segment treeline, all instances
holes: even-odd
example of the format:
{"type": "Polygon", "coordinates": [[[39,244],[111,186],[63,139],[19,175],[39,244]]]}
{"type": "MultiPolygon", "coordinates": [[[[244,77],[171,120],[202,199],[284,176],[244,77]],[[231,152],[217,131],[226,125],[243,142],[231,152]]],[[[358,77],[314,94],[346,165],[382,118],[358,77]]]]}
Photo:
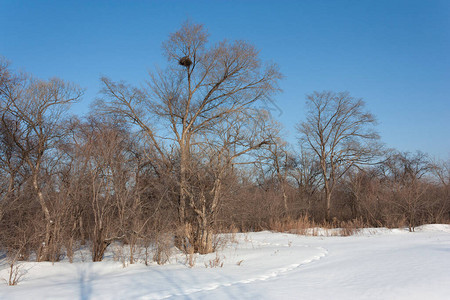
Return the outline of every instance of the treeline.
{"type": "Polygon", "coordinates": [[[67,255],[72,260],[75,250],[82,245],[90,245],[93,261],[101,261],[108,246],[115,241],[129,246],[132,263],[134,251],[142,247],[150,249],[154,260],[162,264],[167,258],[166,249],[173,244],[185,252],[208,253],[214,251],[217,241],[214,234],[234,228],[243,231],[274,229],[274,224],[287,223],[306,218],[318,223],[325,222],[339,226],[340,222],[358,219],[367,226],[409,226],[410,230],[423,223],[441,223],[450,221],[450,163],[433,162],[423,153],[404,153],[384,149],[374,129],[375,118],[365,110],[364,102],[347,93],[315,92],[307,97],[307,119],[298,125],[299,144],[296,148],[283,141],[280,126],[270,116],[266,105],[279,90],[278,83],[282,77],[276,65],[262,62],[253,46],[243,41],[208,44],[206,31],[201,25],[186,23],[162,45],[168,61],[168,67],[150,74],[147,86],[140,88],[102,77],[102,100],[97,101],[89,115],[81,118],[68,115],[68,107],[83,97],[83,89],[59,79],[42,80],[14,71],[4,59],[0,64],[0,249],[22,260],[57,261],[67,255]]]}

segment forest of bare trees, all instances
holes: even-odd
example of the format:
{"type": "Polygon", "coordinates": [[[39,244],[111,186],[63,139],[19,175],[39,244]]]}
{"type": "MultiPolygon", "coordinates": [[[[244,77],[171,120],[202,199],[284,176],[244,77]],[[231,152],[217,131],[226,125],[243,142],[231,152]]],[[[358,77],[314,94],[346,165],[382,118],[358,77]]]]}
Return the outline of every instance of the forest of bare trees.
{"type": "Polygon", "coordinates": [[[275,64],[263,62],[254,46],[245,41],[224,41],[211,45],[204,26],[186,22],[162,44],[168,66],[150,73],[145,85],[136,87],[118,79],[102,78],[101,100],[96,101],[87,117],[70,116],[69,106],[83,98],[84,89],[58,78],[44,80],[16,71],[6,59],[0,60],[0,250],[20,260],[57,261],[67,256],[70,260],[79,247],[90,247],[93,261],[101,261],[109,244],[120,243],[130,249],[130,264],[137,248],[151,249],[151,258],[162,264],[167,258],[165,251],[172,243],[184,252],[211,253],[217,245],[216,234],[236,227],[239,231],[275,230],[275,223],[289,224],[301,219],[338,226],[344,222],[357,220],[365,226],[408,227],[411,231],[423,223],[450,223],[450,162],[434,161],[427,154],[419,152],[403,152],[384,148],[376,131],[375,117],[366,109],[364,101],[345,92],[321,91],[308,95],[306,117],[297,127],[298,143],[291,145],[283,139],[281,127],[262,104],[276,97],[282,75],[275,64]]]}

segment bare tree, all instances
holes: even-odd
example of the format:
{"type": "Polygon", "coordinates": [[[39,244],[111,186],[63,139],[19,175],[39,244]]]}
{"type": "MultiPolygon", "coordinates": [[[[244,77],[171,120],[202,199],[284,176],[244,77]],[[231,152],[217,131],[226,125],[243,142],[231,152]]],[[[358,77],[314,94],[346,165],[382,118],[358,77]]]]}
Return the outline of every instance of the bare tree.
{"type": "Polygon", "coordinates": [[[326,202],[326,218],[330,219],[332,194],[336,183],[339,178],[348,171],[351,167],[370,162],[376,152],[378,147],[373,142],[379,138],[378,134],[372,130],[372,126],[376,123],[373,115],[364,110],[364,102],[360,99],[353,98],[346,92],[337,93],[329,91],[315,92],[307,97],[308,112],[306,121],[298,125],[298,130],[301,135],[300,140],[302,144],[307,149],[317,156],[320,163],[323,187],[324,187],[326,202]]]}
{"type": "Polygon", "coordinates": [[[197,165],[189,170],[190,178],[196,178],[202,185],[190,184],[188,192],[189,206],[192,210],[197,220],[193,225],[197,227],[197,232],[190,240],[194,241],[195,251],[202,253],[208,253],[214,250],[212,242],[216,217],[222,204],[223,197],[229,187],[227,181],[235,177],[235,169],[239,166],[253,164],[256,156],[251,156],[257,151],[267,150],[268,146],[273,142],[277,130],[272,125],[269,114],[265,111],[254,110],[247,114],[241,111],[229,115],[225,122],[218,123],[202,136],[197,136],[195,142],[198,147],[197,165]]]}
{"type": "Polygon", "coordinates": [[[432,172],[434,175],[443,186],[448,188],[450,185],[450,159],[446,161],[439,161],[433,162],[432,167],[432,172]]]}
{"type": "Polygon", "coordinates": [[[388,176],[390,188],[392,195],[391,201],[399,212],[405,217],[410,231],[414,231],[416,226],[423,221],[424,215],[427,209],[434,202],[429,199],[431,184],[429,176],[433,170],[433,165],[427,155],[421,152],[416,152],[415,154],[407,153],[395,152],[383,163],[388,169],[388,176]]]}
{"type": "Polygon", "coordinates": [[[19,154],[19,150],[14,141],[22,134],[19,125],[8,113],[6,109],[7,86],[19,84],[21,80],[20,76],[11,73],[9,69],[9,63],[4,59],[0,57],[0,115],[0,183],[0,222],[5,212],[5,210],[13,204],[18,198],[20,187],[25,181],[26,176],[24,168],[24,163],[19,154]]]}
{"type": "Polygon", "coordinates": [[[250,44],[244,41],[228,42],[224,41],[212,46],[207,45],[207,34],[203,26],[187,22],[182,25],[180,30],[170,35],[169,39],[163,44],[164,52],[169,62],[168,68],[164,71],[160,70],[150,74],[149,89],[145,92],[122,83],[116,83],[103,77],[103,92],[108,101],[105,109],[112,113],[120,114],[140,127],[165,162],[173,161],[164,148],[167,142],[179,152],[179,159],[177,169],[179,185],[178,215],[180,226],[188,226],[186,206],[189,202],[188,171],[190,167],[192,153],[197,145],[198,137],[219,123],[224,122],[233,114],[246,112],[257,102],[269,97],[278,90],[277,84],[281,76],[274,64],[268,64],[263,67],[256,49],[250,44]],[[163,129],[158,130],[157,124],[152,123],[152,117],[162,121],[163,129]]]}
{"type": "Polygon", "coordinates": [[[52,161],[47,159],[47,154],[53,150],[57,142],[65,133],[60,124],[68,105],[78,100],[82,94],[82,90],[72,84],[68,83],[56,78],[47,81],[32,78],[25,75],[16,75],[4,72],[3,74],[10,74],[8,78],[3,78],[0,87],[0,110],[2,114],[3,129],[14,144],[15,150],[30,172],[30,179],[41,208],[45,222],[45,231],[41,249],[38,256],[38,260],[54,260],[50,255],[49,250],[53,241],[52,230],[55,218],[52,214],[49,203],[43,191],[44,182],[43,171],[48,163],[52,161]]]}
{"type": "MultiPolygon", "coordinates": [[[[81,123],[76,126],[71,143],[73,144],[73,154],[75,158],[74,171],[72,180],[80,191],[84,187],[81,194],[77,195],[79,202],[85,201],[84,207],[87,213],[88,232],[92,245],[92,261],[101,261],[106,250],[110,243],[116,240],[124,240],[128,235],[127,228],[129,222],[133,222],[128,210],[133,200],[138,201],[134,196],[135,178],[134,169],[128,152],[129,148],[129,133],[121,124],[110,119],[96,116],[96,118],[90,117],[87,122],[81,123]]],[[[137,211],[139,207],[134,207],[137,211]]]]}
{"type": "Polygon", "coordinates": [[[296,159],[293,153],[289,150],[288,143],[282,140],[279,134],[280,128],[278,124],[274,123],[275,126],[270,137],[271,139],[266,148],[266,151],[262,151],[257,161],[261,164],[260,167],[261,171],[268,174],[270,178],[274,181],[277,189],[281,196],[284,209],[284,215],[288,216],[290,212],[288,201],[289,178],[292,177],[296,164],[296,159]]]}
{"type": "Polygon", "coordinates": [[[315,215],[315,208],[318,203],[316,203],[319,196],[321,170],[320,165],[314,153],[309,152],[301,146],[300,149],[296,154],[293,169],[291,173],[292,178],[294,179],[298,190],[298,201],[300,205],[300,211],[301,211],[310,215],[315,215]]]}
{"type": "Polygon", "coordinates": [[[379,198],[385,198],[381,195],[387,191],[381,183],[382,177],[378,167],[370,166],[369,167],[359,168],[353,168],[342,177],[340,188],[348,195],[344,206],[349,206],[351,213],[351,218],[354,219],[361,217],[365,223],[376,226],[383,226],[383,214],[387,207],[379,198]]]}

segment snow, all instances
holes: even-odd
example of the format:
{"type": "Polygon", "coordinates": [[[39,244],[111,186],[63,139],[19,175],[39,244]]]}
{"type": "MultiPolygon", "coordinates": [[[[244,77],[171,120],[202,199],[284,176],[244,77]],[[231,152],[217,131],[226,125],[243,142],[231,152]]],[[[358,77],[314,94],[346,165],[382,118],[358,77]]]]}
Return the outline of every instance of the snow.
{"type": "MultiPolygon", "coordinates": [[[[77,252],[77,262],[71,264],[66,261],[55,263],[23,263],[23,268],[28,272],[17,286],[0,285],[0,299],[212,299],[426,299],[447,299],[450,292],[450,225],[424,225],[411,234],[405,229],[364,229],[356,235],[347,237],[331,236],[302,236],[284,233],[263,232],[222,236],[230,241],[217,254],[197,255],[194,267],[189,268],[186,256],[179,253],[173,256],[168,264],[161,266],[154,264],[146,266],[141,262],[123,267],[122,263],[113,260],[111,250],[105,260],[99,263],[81,262],[82,258],[89,259],[88,253],[77,252]],[[218,261],[219,266],[215,268],[210,267],[214,260],[218,261]]],[[[0,266],[0,278],[7,278],[8,271],[4,261],[0,266]]]]}

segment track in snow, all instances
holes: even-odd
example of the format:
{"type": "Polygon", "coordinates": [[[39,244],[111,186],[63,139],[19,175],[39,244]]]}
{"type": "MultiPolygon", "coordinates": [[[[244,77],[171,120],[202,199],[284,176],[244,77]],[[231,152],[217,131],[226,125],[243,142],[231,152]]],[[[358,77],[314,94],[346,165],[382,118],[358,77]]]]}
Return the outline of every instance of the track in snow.
{"type": "MultiPolygon", "coordinates": [[[[177,293],[163,292],[154,293],[140,297],[140,299],[166,299],[174,297],[178,297],[189,296],[196,293],[207,292],[221,288],[225,288],[241,284],[250,284],[254,282],[264,281],[276,279],[278,277],[308,264],[319,260],[328,255],[327,249],[320,247],[313,247],[318,250],[318,254],[312,256],[312,257],[290,265],[269,270],[259,275],[243,279],[227,282],[217,282],[206,284],[200,287],[189,288],[177,293]]],[[[272,247],[292,247],[284,244],[254,241],[250,241],[256,244],[262,248],[272,247]]],[[[309,246],[304,245],[300,246],[293,246],[293,249],[298,248],[312,248],[309,246]]]]}

